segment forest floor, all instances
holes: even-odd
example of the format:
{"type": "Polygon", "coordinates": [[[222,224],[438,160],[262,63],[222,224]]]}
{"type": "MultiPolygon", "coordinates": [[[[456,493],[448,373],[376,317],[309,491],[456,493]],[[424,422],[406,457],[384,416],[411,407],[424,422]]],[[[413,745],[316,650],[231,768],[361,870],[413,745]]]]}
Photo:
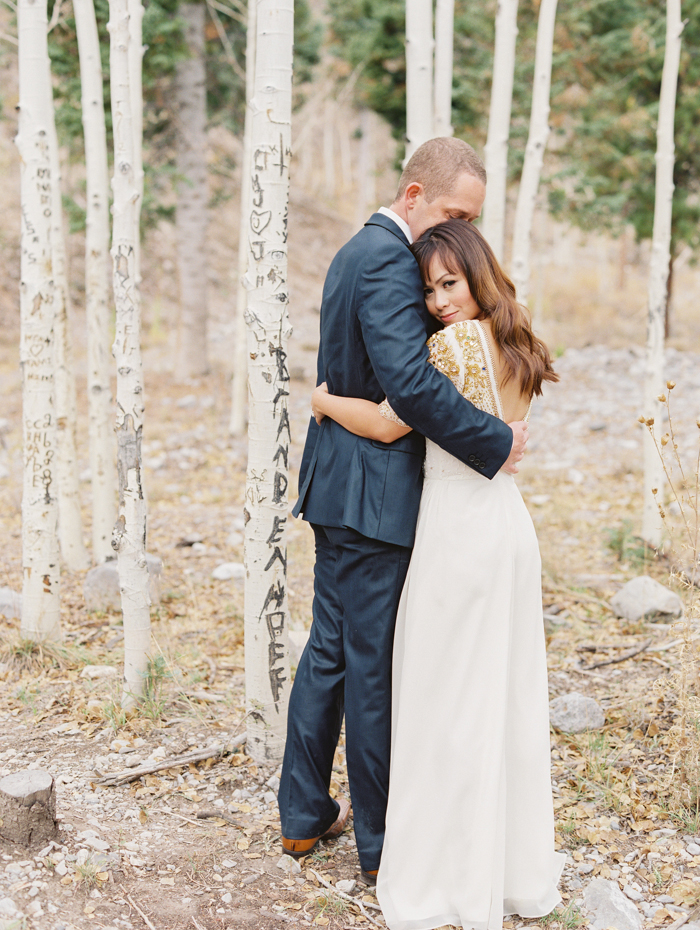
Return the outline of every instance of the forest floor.
{"type": "MultiPolygon", "coordinates": [[[[154,673],[143,714],[127,720],[120,708],[118,679],[85,679],[85,665],[120,666],[124,652],[120,614],[87,612],[83,596],[84,573],[62,573],[63,647],[34,658],[17,646],[18,621],[0,616],[0,727],[0,776],[30,768],[46,769],[56,777],[60,831],[54,848],[28,851],[0,843],[0,926],[61,930],[96,928],[115,930],[224,930],[241,927],[275,930],[289,925],[343,928],[383,923],[372,892],[357,884],[346,899],[323,885],[360,879],[352,829],[306,858],[298,872],[281,852],[275,790],[279,772],[255,765],[240,749],[201,763],[162,770],[120,787],[98,786],[100,776],[232,741],[244,729],[243,591],[241,582],[213,580],[212,571],[220,562],[241,562],[246,446],[228,436],[228,382],[222,365],[206,378],[185,382],[167,369],[168,348],[152,325],[146,339],[147,424],[144,443],[145,477],[149,508],[149,550],[164,561],[161,604],[153,609],[154,673]]],[[[638,541],[641,507],[641,350],[591,345],[565,351],[556,364],[563,378],[533,409],[530,450],[518,481],[541,541],[551,696],[577,691],[596,699],[606,714],[603,729],[576,737],[552,731],[552,763],[558,846],[570,854],[562,882],[563,905],[546,920],[506,921],[506,927],[572,928],[590,922],[582,911],[582,891],[594,875],[616,881],[632,895],[647,926],[672,925],[695,908],[700,894],[700,818],[675,805],[678,707],[673,684],[682,669],[678,629],[663,623],[628,623],[614,616],[608,601],[624,582],[644,572],[669,585],[671,570],[687,564],[678,509],[669,507],[672,535],[663,558],[651,558],[638,541]]],[[[21,591],[21,400],[16,345],[6,333],[0,348],[0,521],[0,583],[21,591]]],[[[297,285],[303,306],[290,352],[293,468],[298,466],[307,422],[316,336],[319,271],[312,267],[313,287],[297,285]]],[[[695,418],[700,412],[700,355],[672,349],[668,357],[679,451],[691,473],[699,444],[695,418]]],[[[308,526],[295,520],[288,534],[290,623],[299,630],[310,624],[312,541],[308,526]]],[[[334,767],[331,792],[348,793],[342,743],[334,767]]],[[[82,466],[88,465],[83,391],[79,434],[82,466]]],[[[85,476],[85,526],[89,530],[89,479],[85,476]]],[[[329,257],[312,250],[319,267],[329,257]]]]}

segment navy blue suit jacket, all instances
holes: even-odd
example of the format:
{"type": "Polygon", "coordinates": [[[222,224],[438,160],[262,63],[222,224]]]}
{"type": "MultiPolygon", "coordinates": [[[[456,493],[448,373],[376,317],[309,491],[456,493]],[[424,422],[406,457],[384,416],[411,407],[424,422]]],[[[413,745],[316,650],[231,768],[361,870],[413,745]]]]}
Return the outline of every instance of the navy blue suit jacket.
{"type": "Polygon", "coordinates": [[[426,340],[435,327],[425,305],[419,268],[402,231],[390,218],[377,212],[334,258],[325,281],[321,310],[317,384],[326,381],[331,394],[363,398],[379,403],[386,396],[395,412],[414,430],[391,445],[359,437],[325,417],[320,426],[311,418],[300,471],[300,495],[292,513],[320,525],[351,528],[370,538],[404,546],[413,546],[421,493],[425,436],[491,479],[510,455],[513,433],[507,425],[465,401],[449,379],[430,364],[426,340]]]}

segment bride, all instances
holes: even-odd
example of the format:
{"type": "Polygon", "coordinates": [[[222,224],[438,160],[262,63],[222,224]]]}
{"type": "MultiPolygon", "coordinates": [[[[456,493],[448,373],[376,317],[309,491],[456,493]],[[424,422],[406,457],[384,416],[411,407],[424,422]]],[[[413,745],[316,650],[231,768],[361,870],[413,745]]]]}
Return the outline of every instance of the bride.
{"type": "MultiPolygon", "coordinates": [[[[462,463],[428,439],[416,540],[397,616],[393,656],[391,765],[385,839],[376,890],[389,930],[430,930],[447,924],[478,930],[500,930],[505,914],[531,918],[548,915],[560,901],[557,885],[566,856],[555,852],[551,788],[547,676],[541,593],[541,563],[534,527],[512,476],[501,470],[491,481],[462,463]]],[[[515,301],[515,291],[480,232],[467,221],[454,219],[426,231],[412,247],[420,267],[428,310],[445,326],[428,340],[431,361],[475,406],[508,422],[527,417],[533,395],[541,395],[542,381],[557,381],[546,346],[532,333],[525,310],[515,301]]],[[[410,431],[387,404],[330,395],[324,383],[314,390],[312,405],[317,421],[329,416],[349,431],[389,444],[410,431]]]]}

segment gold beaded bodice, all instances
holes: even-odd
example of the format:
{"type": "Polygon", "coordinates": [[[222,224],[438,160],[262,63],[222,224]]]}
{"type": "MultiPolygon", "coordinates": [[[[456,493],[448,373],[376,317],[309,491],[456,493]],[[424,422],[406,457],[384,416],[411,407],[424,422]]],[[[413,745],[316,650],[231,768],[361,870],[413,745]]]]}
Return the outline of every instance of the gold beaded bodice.
{"type": "MultiPolygon", "coordinates": [[[[461,394],[478,408],[503,420],[503,413],[492,359],[486,335],[478,321],[469,320],[453,324],[434,334],[428,341],[431,364],[449,378],[461,394]]],[[[386,418],[401,425],[406,425],[394,412],[386,400],[379,407],[380,413],[386,418]]]]}
{"type": "MultiPolygon", "coordinates": [[[[460,393],[478,408],[503,420],[503,410],[496,374],[488,340],[483,327],[478,321],[470,320],[455,323],[436,333],[428,341],[431,363],[451,380],[460,393]]],[[[431,440],[427,438],[424,468],[425,480],[486,480],[482,474],[468,466],[447,452],[431,440]]],[[[403,426],[407,426],[394,412],[386,399],[379,406],[381,415],[403,426]]]]}

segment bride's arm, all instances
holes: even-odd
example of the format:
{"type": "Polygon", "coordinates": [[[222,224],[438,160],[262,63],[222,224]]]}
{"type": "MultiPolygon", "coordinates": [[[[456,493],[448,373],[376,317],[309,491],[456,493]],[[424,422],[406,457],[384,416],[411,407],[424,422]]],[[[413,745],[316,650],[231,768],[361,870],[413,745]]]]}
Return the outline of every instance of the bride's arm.
{"type": "Polygon", "coordinates": [[[334,420],[350,432],[362,437],[387,443],[391,443],[410,432],[410,427],[400,425],[380,414],[380,405],[364,399],[343,397],[329,394],[325,382],[313,390],[311,402],[313,414],[319,424],[325,415],[334,420]]]}

